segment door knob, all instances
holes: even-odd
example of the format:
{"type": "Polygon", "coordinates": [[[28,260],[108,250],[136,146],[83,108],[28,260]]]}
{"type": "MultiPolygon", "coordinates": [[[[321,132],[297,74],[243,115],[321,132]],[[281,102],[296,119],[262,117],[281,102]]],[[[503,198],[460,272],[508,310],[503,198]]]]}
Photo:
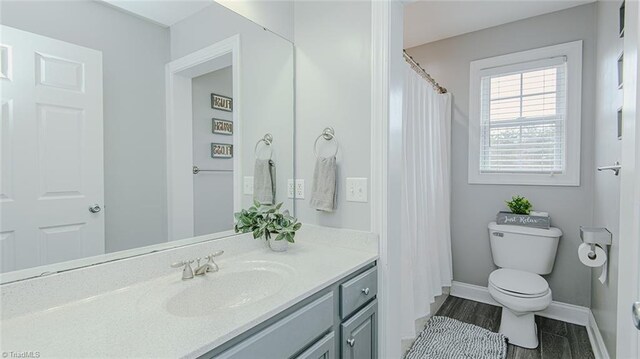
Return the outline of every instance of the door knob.
{"type": "Polygon", "coordinates": [[[368,287],[361,290],[361,291],[364,295],[368,295],[370,291],[370,290],[368,287]]]}
{"type": "Polygon", "coordinates": [[[353,347],[355,344],[355,339],[351,338],[352,339],[348,339],[347,342],[349,345],[349,346],[353,347]]]}
{"type": "Polygon", "coordinates": [[[640,330],[640,302],[635,302],[632,306],[632,316],[635,327],[639,330],[640,330]]]}
{"type": "Polygon", "coordinates": [[[97,204],[93,204],[95,205],[89,207],[89,211],[92,213],[97,213],[101,211],[101,207],[97,204]]]}

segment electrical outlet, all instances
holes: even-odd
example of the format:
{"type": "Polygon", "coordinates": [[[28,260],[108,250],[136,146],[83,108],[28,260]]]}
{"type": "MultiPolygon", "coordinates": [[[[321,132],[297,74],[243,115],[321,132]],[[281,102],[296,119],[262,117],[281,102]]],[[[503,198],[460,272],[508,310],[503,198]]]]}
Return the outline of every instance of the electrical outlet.
{"type": "Polygon", "coordinates": [[[304,199],[305,197],[305,188],[304,179],[296,179],[295,182],[295,198],[298,199],[304,199]]]}
{"type": "Polygon", "coordinates": [[[288,179],[287,186],[287,194],[288,198],[295,198],[295,192],[294,187],[295,189],[294,180],[292,179],[288,179]]]}
{"type": "Polygon", "coordinates": [[[245,176],[244,178],[243,187],[243,191],[244,195],[253,195],[254,191],[254,180],[253,176],[245,176]]]}
{"type": "Polygon", "coordinates": [[[368,202],[368,178],[346,178],[346,201],[355,202],[368,202]]]}

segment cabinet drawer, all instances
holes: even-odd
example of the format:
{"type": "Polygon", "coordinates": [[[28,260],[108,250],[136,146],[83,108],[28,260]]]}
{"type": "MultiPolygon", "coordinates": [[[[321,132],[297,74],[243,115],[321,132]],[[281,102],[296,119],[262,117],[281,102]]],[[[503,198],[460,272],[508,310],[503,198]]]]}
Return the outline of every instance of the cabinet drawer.
{"type": "Polygon", "coordinates": [[[340,315],[342,319],[344,319],[375,297],[377,294],[377,267],[373,267],[354,278],[340,285],[340,315]]]}
{"type": "Polygon", "coordinates": [[[311,346],[311,347],[295,358],[298,359],[335,359],[335,339],[334,332],[331,332],[311,346]]]}
{"type": "Polygon", "coordinates": [[[327,294],[242,342],[226,351],[215,358],[235,358],[239,359],[254,358],[288,358],[306,346],[323,333],[333,326],[334,308],[333,293],[327,294]]]}

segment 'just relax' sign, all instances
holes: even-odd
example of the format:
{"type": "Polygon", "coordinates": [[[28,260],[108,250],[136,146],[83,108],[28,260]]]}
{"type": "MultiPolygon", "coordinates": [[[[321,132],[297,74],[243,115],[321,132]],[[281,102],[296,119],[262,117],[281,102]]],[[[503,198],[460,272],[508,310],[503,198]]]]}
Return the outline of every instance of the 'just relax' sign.
{"type": "Polygon", "coordinates": [[[498,212],[496,219],[496,223],[499,224],[514,225],[527,226],[539,228],[550,228],[550,221],[549,217],[537,216],[533,216],[516,214],[509,212],[498,212]]]}

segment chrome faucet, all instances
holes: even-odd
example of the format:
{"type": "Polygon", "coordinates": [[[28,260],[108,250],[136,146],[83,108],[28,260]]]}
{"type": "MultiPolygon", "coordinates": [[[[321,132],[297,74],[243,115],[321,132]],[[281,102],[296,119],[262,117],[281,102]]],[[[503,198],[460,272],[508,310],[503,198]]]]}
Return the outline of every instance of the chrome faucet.
{"type": "Polygon", "coordinates": [[[191,268],[191,264],[195,261],[193,260],[186,260],[178,262],[171,264],[171,267],[178,268],[184,266],[182,276],[182,280],[192,279],[195,275],[199,276],[204,275],[209,272],[217,272],[219,269],[218,265],[213,261],[213,258],[222,255],[225,251],[219,250],[203,258],[208,260],[204,265],[200,265],[201,258],[196,258],[197,266],[195,271],[191,268]]]}
{"type": "Polygon", "coordinates": [[[200,266],[200,258],[197,259],[198,263],[198,265],[195,271],[195,275],[204,275],[209,272],[217,272],[219,269],[218,265],[213,261],[213,258],[221,255],[225,252],[221,250],[213,253],[203,258],[207,259],[207,261],[204,265],[200,266]]]}

